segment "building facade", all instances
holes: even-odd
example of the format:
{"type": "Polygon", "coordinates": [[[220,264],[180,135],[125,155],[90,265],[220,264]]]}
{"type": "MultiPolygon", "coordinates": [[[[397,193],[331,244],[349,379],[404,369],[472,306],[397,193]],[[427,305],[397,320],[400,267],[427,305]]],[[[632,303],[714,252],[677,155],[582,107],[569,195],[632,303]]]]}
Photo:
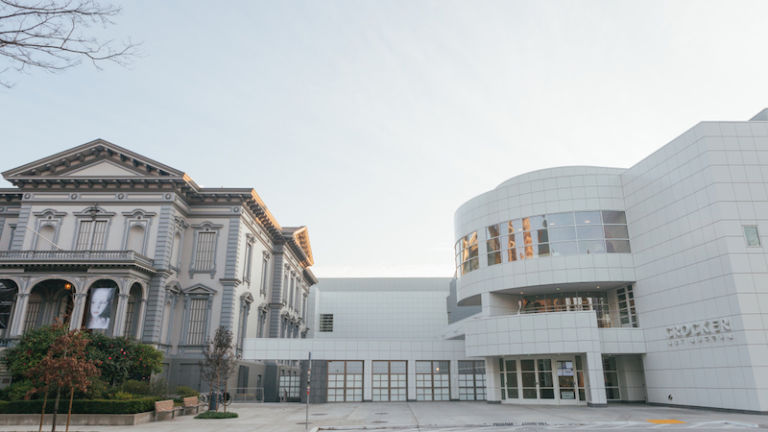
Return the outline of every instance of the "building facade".
{"type": "MultiPolygon", "coordinates": [[[[28,330],[65,319],[70,328],[88,328],[114,336],[127,336],[155,346],[165,352],[165,377],[171,386],[183,384],[205,389],[208,384],[200,381],[199,364],[203,347],[220,325],[233,331],[239,356],[246,338],[305,338],[308,288],[317,281],[309,268],[314,261],[306,227],[281,227],[253,188],[201,188],[185,173],[100,139],[2,173],[5,179],[16,187],[0,190],[0,336],[8,344],[28,330]]],[[[231,387],[262,387],[271,367],[273,375],[290,365],[243,360],[231,387]]]]}
{"type": "Polygon", "coordinates": [[[625,169],[580,166],[546,169],[516,176],[460,206],[455,215],[455,296],[448,281],[442,281],[446,310],[435,311],[436,299],[419,299],[420,291],[408,280],[323,280],[313,289],[312,340],[246,340],[246,356],[302,359],[313,353],[312,391],[319,400],[381,400],[384,376],[389,376],[389,395],[405,390],[407,400],[452,399],[464,398],[459,381],[467,383],[470,368],[482,377],[482,398],[495,403],[605,406],[610,401],[643,401],[659,404],[768,412],[768,261],[764,233],[768,232],[768,109],[748,121],[701,122],[632,167],[625,169]],[[438,338],[431,332],[434,325],[445,327],[438,338]],[[392,368],[400,372],[393,382],[392,368]]]}

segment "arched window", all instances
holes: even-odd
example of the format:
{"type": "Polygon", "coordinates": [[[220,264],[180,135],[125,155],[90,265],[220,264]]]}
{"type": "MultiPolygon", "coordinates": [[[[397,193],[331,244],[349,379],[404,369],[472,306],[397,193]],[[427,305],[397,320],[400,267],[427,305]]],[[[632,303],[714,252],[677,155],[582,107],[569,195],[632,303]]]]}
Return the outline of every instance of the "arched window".
{"type": "Polygon", "coordinates": [[[18,287],[12,280],[0,280],[0,337],[7,337],[11,322],[11,319],[18,292],[18,287]]]}
{"type": "Polygon", "coordinates": [[[134,283],[131,287],[129,294],[128,302],[126,306],[126,317],[124,335],[129,338],[138,338],[137,329],[138,331],[138,324],[141,318],[139,315],[141,311],[142,289],[140,283],[134,283]]]}

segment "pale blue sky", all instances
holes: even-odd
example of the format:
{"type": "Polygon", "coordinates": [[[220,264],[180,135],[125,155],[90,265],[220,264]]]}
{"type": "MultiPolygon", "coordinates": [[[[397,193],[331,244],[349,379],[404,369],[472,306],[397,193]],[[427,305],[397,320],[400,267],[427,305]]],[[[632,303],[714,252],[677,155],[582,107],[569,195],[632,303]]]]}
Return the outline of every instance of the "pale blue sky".
{"type": "Polygon", "coordinates": [[[211,187],[255,187],[282,225],[308,225],[319,276],[448,276],[452,274],[453,213],[465,200],[493,188],[507,178],[532,170],[561,165],[630,166],[701,120],[746,120],[768,104],[768,1],[502,1],[319,1],[263,2],[127,1],[113,33],[143,41],[142,54],[129,69],[109,65],[101,72],[87,64],[60,74],[35,73],[11,77],[17,86],[0,90],[1,171],[101,137],[187,172],[197,183],[211,187]]]}

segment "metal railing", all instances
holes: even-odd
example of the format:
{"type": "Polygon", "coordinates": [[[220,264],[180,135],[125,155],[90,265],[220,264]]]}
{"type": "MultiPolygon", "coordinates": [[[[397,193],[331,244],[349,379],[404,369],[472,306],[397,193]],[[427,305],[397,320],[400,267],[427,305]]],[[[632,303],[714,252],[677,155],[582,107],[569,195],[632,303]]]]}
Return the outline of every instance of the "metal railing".
{"type": "Polygon", "coordinates": [[[150,259],[132,250],[23,250],[19,251],[0,251],[0,263],[17,263],[21,264],[40,263],[64,263],[68,264],[91,263],[116,263],[137,264],[149,268],[153,268],[153,260],[150,259]]]}
{"type": "Polygon", "coordinates": [[[554,313],[561,312],[571,312],[592,311],[596,311],[597,323],[599,328],[607,328],[634,327],[629,324],[622,324],[622,312],[617,308],[612,308],[602,305],[573,305],[560,304],[556,305],[548,305],[537,307],[526,307],[519,311],[518,314],[554,313]]]}
{"type": "Polygon", "coordinates": [[[241,387],[230,390],[230,394],[233,399],[233,402],[264,402],[264,391],[263,387],[241,387]]]}

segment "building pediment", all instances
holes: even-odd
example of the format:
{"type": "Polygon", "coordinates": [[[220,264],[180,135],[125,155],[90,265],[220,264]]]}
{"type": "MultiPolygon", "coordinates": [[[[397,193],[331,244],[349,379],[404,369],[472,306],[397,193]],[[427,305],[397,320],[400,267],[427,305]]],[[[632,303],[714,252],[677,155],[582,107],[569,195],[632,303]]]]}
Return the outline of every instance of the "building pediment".
{"type": "Polygon", "coordinates": [[[24,184],[25,180],[70,178],[74,179],[133,178],[150,178],[187,179],[184,173],[176,169],[101,139],[93,141],[7,171],[2,174],[4,178],[15,185],[24,184]]]}
{"type": "Polygon", "coordinates": [[[216,290],[205,285],[201,284],[197,284],[182,290],[182,293],[186,295],[212,295],[216,294],[216,290]]]}

